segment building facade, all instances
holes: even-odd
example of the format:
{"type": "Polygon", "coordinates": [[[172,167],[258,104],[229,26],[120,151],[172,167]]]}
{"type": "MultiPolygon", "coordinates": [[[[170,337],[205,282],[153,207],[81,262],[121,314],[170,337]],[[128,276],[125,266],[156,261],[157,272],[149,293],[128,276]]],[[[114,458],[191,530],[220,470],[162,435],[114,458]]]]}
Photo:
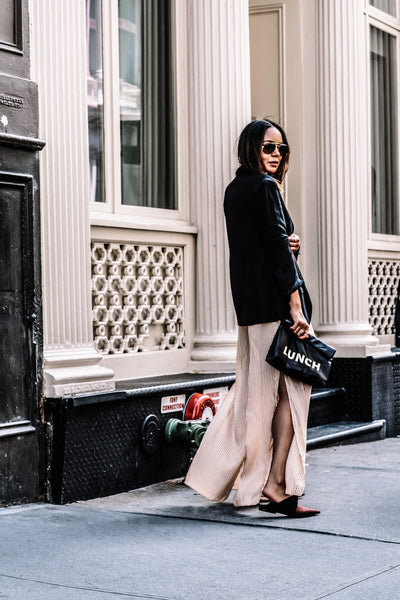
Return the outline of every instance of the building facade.
{"type": "MultiPolygon", "coordinates": [[[[313,325],[318,334],[338,349],[331,380],[335,386],[345,386],[354,400],[348,411],[353,419],[388,418],[390,434],[398,433],[397,354],[393,352],[395,327],[394,316],[400,270],[400,239],[398,141],[400,1],[394,0],[74,0],[7,1],[0,53],[25,57],[23,77],[38,90],[38,112],[29,113],[36,128],[31,136],[46,143],[40,154],[40,234],[34,230],[40,249],[41,284],[35,287],[43,312],[38,358],[44,386],[30,396],[35,416],[4,414],[4,428],[23,419],[47,449],[35,459],[48,474],[48,497],[58,502],[75,498],[83,480],[92,479],[85,496],[118,491],[150,479],[138,472],[147,470],[158,478],[172,473],[165,465],[157,471],[157,453],[140,463],[131,435],[150,412],[157,412],[160,398],[187,396],[190,390],[225,389],[233,379],[237,332],[229,285],[227,248],[222,205],[223,191],[236,170],[235,145],[241,129],[252,118],[272,117],[287,130],[293,158],[283,193],[303,244],[300,261],[314,304],[313,325]],[[173,384],[190,380],[182,374],[198,374],[198,384],[173,384]],[[15,36],[25,22],[24,44],[15,36]],[[138,475],[130,479],[125,473],[136,468],[138,475]],[[85,471],[87,454],[93,458],[85,471]]],[[[18,110],[1,101],[0,108],[10,125],[0,136],[19,135],[18,122],[9,117],[18,110]]],[[[43,476],[30,491],[3,493],[5,500],[37,497],[43,476]]],[[[5,59],[5,75],[21,78],[15,63],[5,59]]],[[[2,180],[12,169],[1,163],[2,180]]],[[[37,143],[32,153],[39,161],[37,143]]],[[[163,422],[154,425],[157,436],[163,422]]]]}

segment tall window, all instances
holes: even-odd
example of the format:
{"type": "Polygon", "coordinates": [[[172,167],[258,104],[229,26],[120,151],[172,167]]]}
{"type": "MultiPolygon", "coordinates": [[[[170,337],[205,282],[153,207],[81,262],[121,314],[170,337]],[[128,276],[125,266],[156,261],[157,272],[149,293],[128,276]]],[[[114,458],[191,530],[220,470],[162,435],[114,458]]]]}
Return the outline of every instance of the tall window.
{"type": "Polygon", "coordinates": [[[174,147],[174,105],[172,79],[171,18],[171,0],[118,0],[118,11],[113,0],[86,0],[87,12],[88,76],[88,105],[90,161],[91,200],[98,203],[111,204],[117,212],[119,206],[136,206],[169,209],[176,209],[174,147]],[[121,188],[117,191],[118,198],[109,198],[106,190],[111,188],[105,184],[107,177],[119,179],[121,188]],[[114,169],[119,169],[118,178],[105,162],[105,156],[111,156],[114,169]],[[105,119],[106,114],[119,115],[119,129],[115,118],[105,119]],[[105,63],[114,65],[107,73],[103,67],[105,63]]]}
{"type": "Polygon", "coordinates": [[[141,19],[141,0],[119,0],[118,5],[119,42],[120,102],[119,110],[120,118],[122,202],[126,204],[137,205],[143,205],[141,158],[141,107],[142,72],[141,19]]]}
{"type": "Polygon", "coordinates": [[[397,57],[396,53],[397,43],[396,37],[371,25],[370,30],[370,62],[371,84],[371,149],[372,231],[375,233],[400,235],[399,216],[398,116],[397,111],[398,102],[397,87],[397,57]]]}

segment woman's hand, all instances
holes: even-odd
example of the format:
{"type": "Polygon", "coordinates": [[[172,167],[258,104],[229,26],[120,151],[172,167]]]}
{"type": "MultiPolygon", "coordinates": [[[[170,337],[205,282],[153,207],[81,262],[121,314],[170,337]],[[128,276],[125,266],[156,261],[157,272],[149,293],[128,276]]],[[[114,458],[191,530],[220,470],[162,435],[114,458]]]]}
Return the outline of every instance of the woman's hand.
{"type": "Polygon", "coordinates": [[[301,305],[300,295],[298,289],[296,291],[292,293],[289,301],[290,307],[290,315],[293,322],[291,328],[296,335],[300,339],[307,339],[309,330],[309,325],[304,316],[301,305]]]}
{"type": "Polygon", "coordinates": [[[301,243],[299,236],[298,236],[294,233],[292,233],[289,237],[289,243],[291,251],[295,254],[299,252],[301,243]]]}
{"type": "Polygon", "coordinates": [[[299,313],[291,310],[290,313],[294,324],[290,327],[299,339],[304,339],[308,338],[309,333],[309,325],[306,320],[301,310],[299,313]]]}

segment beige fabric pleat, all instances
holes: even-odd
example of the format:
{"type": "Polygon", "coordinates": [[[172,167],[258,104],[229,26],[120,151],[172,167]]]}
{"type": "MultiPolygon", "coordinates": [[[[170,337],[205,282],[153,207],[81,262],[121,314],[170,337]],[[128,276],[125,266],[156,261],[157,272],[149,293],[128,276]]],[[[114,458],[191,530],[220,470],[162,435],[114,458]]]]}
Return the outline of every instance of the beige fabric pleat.
{"type": "MultiPolygon", "coordinates": [[[[272,459],[271,429],[273,417],[277,402],[277,396],[280,373],[266,362],[265,357],[280,322],[274,322],[239,328],[236,368],[236,380],[214,419],[209,426],[186,477],[185,483],[210,500],[219,501],[225,500],[236,483],[237,489],[234,501],[235,506],[250,506],[258,503],[263,487],[267,481],[272,459]]],[[[307,422],[311,387],[285,376],[285,381],[290,403],[294,431],[294,435],[288,457],[286,468],[286,494],[301,496],[305,485],[305,465],[307,422]]]]}

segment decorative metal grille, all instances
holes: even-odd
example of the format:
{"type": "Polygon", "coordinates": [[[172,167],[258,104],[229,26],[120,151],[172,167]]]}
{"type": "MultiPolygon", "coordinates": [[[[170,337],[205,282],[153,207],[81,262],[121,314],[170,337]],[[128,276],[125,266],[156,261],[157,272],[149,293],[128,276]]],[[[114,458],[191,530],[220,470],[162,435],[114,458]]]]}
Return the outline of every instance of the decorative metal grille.
{"type": "Polygon", "coordinates": [[[94,341],[96,349],[103,354],[137,353],[142,351],[176,349],[182,348],[186,345],[183,324],[183,247],[124,244],[93,242],[91,254],[92,260],[92,286],[94,341]]]}
{"type": "Polygon", "coordinates": [[[397,297],[397,288],[400,275],[400,261],[374,259],[369,261],[368,265],[369,279],[369,321],[375,335],[395,334],[394,316],[397,297]]]}

